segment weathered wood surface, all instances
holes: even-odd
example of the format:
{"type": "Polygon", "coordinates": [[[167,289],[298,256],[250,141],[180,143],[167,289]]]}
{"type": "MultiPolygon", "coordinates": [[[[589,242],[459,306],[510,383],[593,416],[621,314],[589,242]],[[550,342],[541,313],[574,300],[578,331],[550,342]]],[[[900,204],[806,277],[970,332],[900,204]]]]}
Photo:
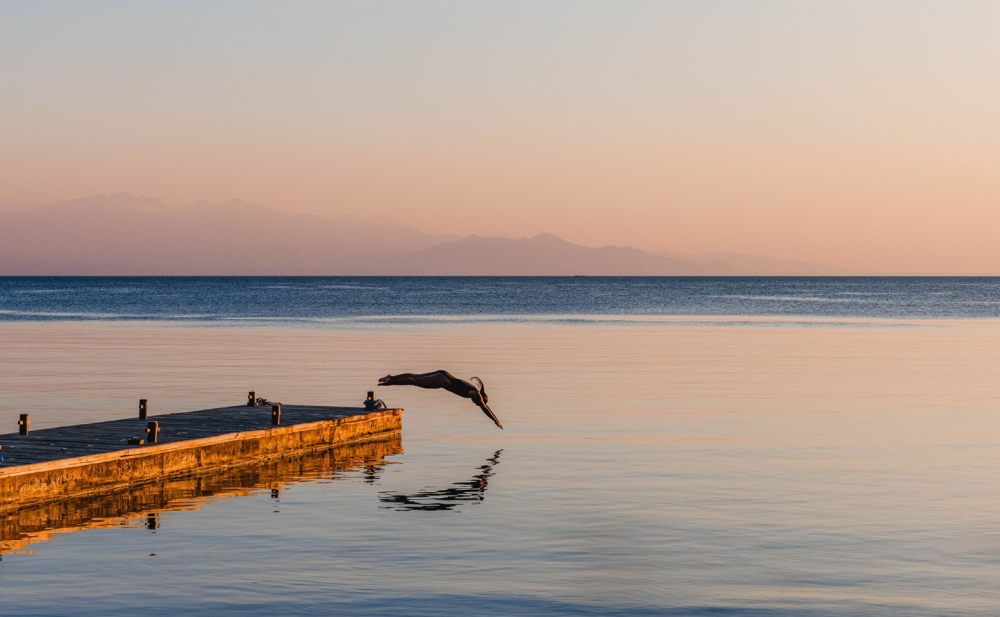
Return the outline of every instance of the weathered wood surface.
{"type": "Polygon", "coordinates": [[[271,426],[271,406],[236,406],[181,413],[150,415],[146,421],[136,418],[38,430],[25,437],[15,433],[0,435],[6,462],[0,466],[0,512],[69,496],[92,494],[201,470],[247,464],[331,445],[376,439],[401,428],[402,409],[371,412],[356,408],[295,405],[282,405],[282,425],[271,426]],[[127,444],[130,437],[144,437],[147,421],[159,421],[160,436],[158,445],[135,446],[127,444]]]}
{"type": "Polygon", "coordinates": [[[381,473],[386,457],[402,453],[401,435],[397,430],[373,441],[343,444],[266,460],[249,465],[204,471],[196,471],[189,475],[152,481],[123,490],[81,497],[71,497],[21,508],[0,516],[0,554],[22,550],[34,543],[49,540],[55,535],[95,528],[142,524],[143,520],[162,512],[197,509],[210,500],[248,495],[261,490],[279,491],[296,482],[319,478],[328,478],[339,472],[362,468],[366,477],[373,480],[381,473]]]}

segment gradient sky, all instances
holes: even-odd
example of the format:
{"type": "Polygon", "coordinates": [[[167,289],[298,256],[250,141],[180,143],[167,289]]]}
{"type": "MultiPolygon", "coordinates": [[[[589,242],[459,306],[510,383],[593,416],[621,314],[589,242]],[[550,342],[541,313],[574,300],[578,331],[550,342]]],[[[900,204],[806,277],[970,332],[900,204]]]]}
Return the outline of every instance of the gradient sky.
{"type": "Polygon", "coordinates": [[[584,244],[624,244],[683,253],[723,251],[770,255],[837,265],[859,271],[1000,273],[1000,2],[843,1],[725,2],[708,1],[380,2],[0,2],[0,204],[40,203],[120,191],[160,198],[172,204],[237,197],[289,211],[397,220],[431,231],[522,236],[547,230],[584,244]]]}

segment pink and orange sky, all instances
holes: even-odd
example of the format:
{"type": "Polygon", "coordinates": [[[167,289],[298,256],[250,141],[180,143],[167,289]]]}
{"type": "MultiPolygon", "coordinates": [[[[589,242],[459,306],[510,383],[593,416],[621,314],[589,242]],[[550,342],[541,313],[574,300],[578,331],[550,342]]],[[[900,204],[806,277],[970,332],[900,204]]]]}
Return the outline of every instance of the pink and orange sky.
{"type": "Polygon", "coordinates": [[[172,2],[4,3],[0,11],[0,204],[25,205],[121,191],[182,203],[238,197],[288,211],[395,220],[429,231],[520,236],[549,231],[585,245],[619,244],[675,253],[741,252],[830,264],[857,271],[1000,274],[1000,79],[1000,3],[987,1],[673,2],[610,1],[364,2],[172,2]]]}

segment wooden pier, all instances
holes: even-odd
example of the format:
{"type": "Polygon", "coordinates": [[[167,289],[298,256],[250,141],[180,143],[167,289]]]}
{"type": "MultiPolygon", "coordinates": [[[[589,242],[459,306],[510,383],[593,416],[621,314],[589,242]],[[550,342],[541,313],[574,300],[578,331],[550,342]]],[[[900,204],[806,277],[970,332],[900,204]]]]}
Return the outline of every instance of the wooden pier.
{"type": "Polygon", "coordinates": [[[298,482],[321,478],[329,479],[342,472],[357,471],[369,482],[375,482],[386,465],[384,458],[402,453],[401,432],[392,431],[372,441],[355,442],[300,452],[236,467],[217,468],[143,483],[127,489],[84,496],[69,497],[26,506],[0,516],[0,555],[21,551],[38,542],[44,542],[60,535],[90,529],[125,526],[157,528],[161,525],[161,514],[167,512],[199,509],[203,504],[219,499],[245,496],[269,490],[273,499],[278,499],[283,491],[298,482]]]}
{"type": "Polygon", "coordinates": [[[46,503],[131,489],[144,484],[205,472],[252,465],[345,444],[356,444],[393,438],[401,429],[402,409],[371,411],[359,408],[297,405],[270,406],[244,405],[180,413],[158,415],[31,431],[28,417],[18,433],[0,435],[4,463],[0,464],[0,515],[46,503]]]}

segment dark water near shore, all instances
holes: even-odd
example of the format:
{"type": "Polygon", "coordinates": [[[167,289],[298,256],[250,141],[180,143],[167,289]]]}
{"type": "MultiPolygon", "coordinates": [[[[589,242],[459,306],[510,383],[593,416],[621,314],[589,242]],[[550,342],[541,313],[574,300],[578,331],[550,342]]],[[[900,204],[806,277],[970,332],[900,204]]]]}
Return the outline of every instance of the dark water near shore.
{"type": "Polygon", "coordinates": [[[251,321],[382,323],[413,317],[429,322],[441,318],[456,318],[524,321],[601,316],[813,316],[905,318],[1000,318],[1000,278],[928,278],[912,277],[865,278],[587,277],[561,278],[537,277],[371,277],[261,277],[42,278],[0,278],[0,320],[126,320],[251,321]]]}
{"type": "Polygon", "coordinates": [[[163,413],[240,403],[250,388],[274,401],[322,404],[357,403],[385,373],[445,368],[460,376],[480,375],[507,430],[499,431],[465,400],[414,388],[378,388],[378,396],[406,408],[402,441],[361,451],[210,478],[192,487],[181,481],[121,503],[112,499],[33,517],[43,530],[12,539],[0,562],[0,615],[441,615],[594,615],[918,616],[1000,615],[1000,353],[998,279],[0,279],[0,426],[13,431],[19,411],[30,411],[35,428],[130,416],[141,397],[163,413]]]}

